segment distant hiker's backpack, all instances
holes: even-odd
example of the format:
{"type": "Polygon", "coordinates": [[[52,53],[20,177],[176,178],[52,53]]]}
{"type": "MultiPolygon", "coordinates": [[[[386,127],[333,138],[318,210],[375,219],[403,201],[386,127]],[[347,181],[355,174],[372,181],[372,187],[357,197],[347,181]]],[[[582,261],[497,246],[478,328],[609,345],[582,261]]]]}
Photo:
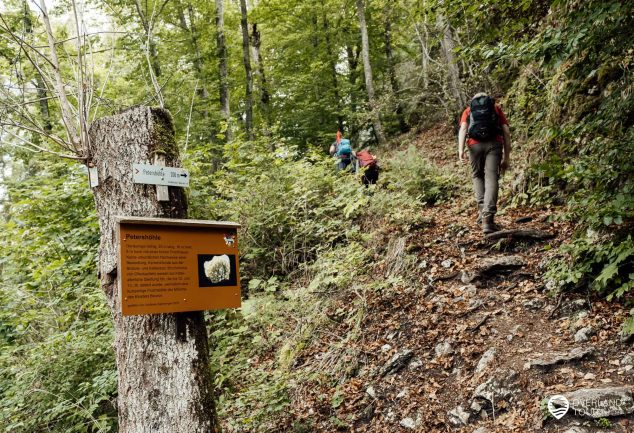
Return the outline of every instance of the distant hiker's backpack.
{"type": "Polygon", "coordinates": [[[495,104],[493,99],[488,96],[482,96],[472,100],[470,104],[470,112],[468,134],[470,138],[482,141],[494,139],[500,132],[499,122],[497,114],[495,110],[495,104]]]}
{"type": "Polygon", "coordinates": [[[335,155],[340,158],[343,159],[351,159],[352,149],[349,139],[343,139],[343,137],[337,147],[337,151],[335,155]]]}
{"type": "Polygon", "coordinates": [[[375,156],[370,153],[370,152],[366,150],[362,150],[362,151],[357,152],[356,156],[360,167],[369,167],[376,166],[378,162],[375,156]]]}

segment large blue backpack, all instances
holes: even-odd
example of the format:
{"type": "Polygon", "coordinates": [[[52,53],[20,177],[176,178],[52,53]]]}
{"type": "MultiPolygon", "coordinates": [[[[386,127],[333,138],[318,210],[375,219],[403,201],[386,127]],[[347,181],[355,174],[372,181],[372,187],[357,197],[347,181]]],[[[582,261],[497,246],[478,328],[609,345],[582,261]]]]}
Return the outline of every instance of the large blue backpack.
{"type": "Polygon", "coordinates": [[[348,139],[344,139],[342,138],[338,146],[337,147],[337,152],[334,154],[338,157],[342,159],[346,159],[346,160],[351,158],[352,150],[352,148],[349,140],[348,139]]]}

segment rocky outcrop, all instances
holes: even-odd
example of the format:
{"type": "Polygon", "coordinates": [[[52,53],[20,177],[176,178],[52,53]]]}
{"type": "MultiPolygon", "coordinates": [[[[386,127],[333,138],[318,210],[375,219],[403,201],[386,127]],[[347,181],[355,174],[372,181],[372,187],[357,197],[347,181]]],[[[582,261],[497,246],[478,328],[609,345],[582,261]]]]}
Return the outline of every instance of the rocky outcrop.
{"type": "Polygon", "coordinates": [[[461,279],[464,284],[468,284],[481,278],[489,277],[495,274],[514,270],[521,267],[525,266],[525,262],[521,257],[513,255],[508,256],[502,256],[482,259],[475,269],[470,272],[463,273],[461,279]]]}
{"type": "Polygon", "coordinates": [[[569,401],[570,405],[570,412],[574,414],[595,418],[602,418],[634,414],[634,400],[631,389],[626,387],[612,387],[608,388],[583,388],[567,394],[566,397],[569,401]]]}
{"type": "Polygon", "coordinates": [[[485,410],[488,414],[496,413],[500,411],[512,401],[519,390],[517,386],[516,381],[518,376],[516,372],[512,370],[505,371],[497,370],[487,381],[479,385],[474,392],[472,400],[473,400],[472,408],[485,410]]]}
{"type": "Polygon", "coordinates": [[[380,373],[381,377],[396,373],[408,365],[414,354],[411,350],[406,349],[401,352],[394,355],[389,362],[385,364],[380,373]]]}
{"type": "Polygon", "coordinates": [[[578,347],[566,352],[553,352],[546,354],[542,354],[539,358],[535,358],[529,361],[526,365],[527,368],[536,367],[546,369],[562,363],[577,361],[581,360],[592,355],[596,350],[592,347],[578,347]]]}

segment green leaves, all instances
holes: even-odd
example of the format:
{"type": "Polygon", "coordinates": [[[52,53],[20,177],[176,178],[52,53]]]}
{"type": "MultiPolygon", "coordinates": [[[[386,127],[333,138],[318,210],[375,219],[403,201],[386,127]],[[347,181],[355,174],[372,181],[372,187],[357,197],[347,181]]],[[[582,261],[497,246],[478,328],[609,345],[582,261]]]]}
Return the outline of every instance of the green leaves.
{"type": "Polygon", "coordinates": [[[116,393],[116,375],[111,347],[112,337],[110,314],[95,274],[98,239],[98,232],[92,199],[84,172],[78,167],[47,160],[34,175],[25,175],[7,183],[10,200],[0,223],[0,249],[4,255],[0,277],[0,417],[8,431],[28,433],[45,429],[63,432],[116,431],[116,410],[113,403],[116,393]]]}
{"type": "Polygon", "coordinates": [[[634,263],[634,242],[630,234],[624,238],[599,242],[595,239],[583,237],[561,247],[561,250],[566,256],[550,263],[546,277],[551,280],[559,282],[559,288],[575,287],[585,283],[592,289],[605,296],[610,300],[621,298],[634,288],[634,274],[632,270],[634,263]]]}

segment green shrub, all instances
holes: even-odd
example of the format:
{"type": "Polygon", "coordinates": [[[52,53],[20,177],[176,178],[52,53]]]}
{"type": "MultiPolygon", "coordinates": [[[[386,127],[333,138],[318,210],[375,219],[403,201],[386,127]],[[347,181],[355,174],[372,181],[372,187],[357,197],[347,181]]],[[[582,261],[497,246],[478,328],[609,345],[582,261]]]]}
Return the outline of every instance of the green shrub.
{"type": "Polygon", "coordinates": [[[559,251],[564,256],[550,263],[546,278],[553,281],[554,287],[561,289],[584,286],[585,285],[592,290],[607,296],[608,300],[621,298],[634,287],[634,242],[630,234],[623,239],[598,242],[595,236],[584,236],[562,246],[559,251]]]}
{"type": "Polygon", "coordinates": [[[412,145],[405,150],[393,152],[384,162],[384,170],[382,183],[386,184],[388,189],[397,193],[404,192],[412,199],[429,205],[444,201],[453,196],[458,184],[456,177],[432,165],[416,147],[412,145]]]}
{"type": "MultiPolygon", "coordinates": [[[[624,300],[634,287],[634,242],[631,235],[624,237],[611,237],[605,236],[601,239],[596,233],[592,232],[588,235],[582,236],[569,243],[563,245],[559,250],[559,258],[550,262],[545,276],[551,289],[558,290],[566,290],[586,288],[595,292],[600,295],[606,296],[608,300],[619,299],[624,300]]],[[[634,333],[634,319],[630,318],[624,325],[623,332],[627,334],[634,333]]]]}
{"type": "Polygon", "coordinates": [[[359,230],[367,232],[368,226],[383,218],[398,224],[407,225],[420,223],[422,205],[442,201],[451,197],[455,188],[455,178],[435,168],[415,147],[391,154],[385,161],[379,184],[366,189],[360,182],[359,176],[335,171],[335,160],[320,153],[311,152],[300,155],[296,148],[279,143],[273,153],[269,141],[246,143],[237,141],[226,149],[225,169],[215,174],[209,193],[192,197],[193,207],[198,217],[234,220],[242,224],[240,240],[243,276],[259,280],[250,287],[256,288],[273,275],[283,278],[311,263],[323,252],[340,243],[346,244],[359,230]]]}
{"type": "Polygon", "coordinates": [[[39,431],[64,432],[116,432],[116,412],[113,402],[116,395],[116,375],[112,350],[112,334],[110,314],[96,277],[95,268],[99,235],[93,201],[84,173],[76,166],[70,167],[64,163],[49,162],[47,168],[40,167],[38,176],[27,176],[7,185],[11,200],[0,223],[0,248],[2,252],[0,282],[0,430],[29,433],[39,431]]]}

